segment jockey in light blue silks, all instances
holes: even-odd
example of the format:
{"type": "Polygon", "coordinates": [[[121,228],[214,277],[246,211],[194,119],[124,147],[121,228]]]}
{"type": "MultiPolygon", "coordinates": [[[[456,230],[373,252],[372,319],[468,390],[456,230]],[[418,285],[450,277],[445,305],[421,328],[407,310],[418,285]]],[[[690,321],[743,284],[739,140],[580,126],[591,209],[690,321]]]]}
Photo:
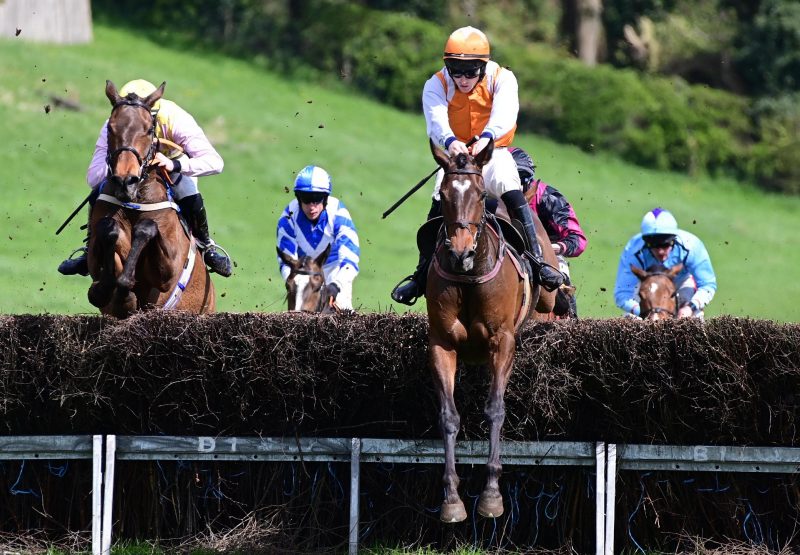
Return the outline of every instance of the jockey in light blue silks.
{"type": "MultiPolygon", "coordinates": [[[[352,285],[359,271],[360,246],[357,232],[349,212],[339,199],[331,195],[332,185],[329,174],[319,166],[308,165],[297,174],[294,185],[295,197],[284,210],[277,224],[277,247],[292,259],[307,256],[317,258],[330,244],[331,248],[323,268],[328,291],[341,309],[352,309],[352,285]]],[[[291,269],[277,256],[282,277],[286,281],[291,269]]]]}
{"type": "Polygon", "coordinates": [[[639,316],[640,312],[638,289],[640,281],[631,269],[631,264],[646,271],[651,266],[661,264],[667,269],[683,263],[683,270],[673,279],[677,287],[678,307],[678,317],[693,316],[703,318],[703,310],[712,300],[717,288],[716,277],[706,248],[701,240],[692,233],[679,229],[674,216],[665,209],[656,208],[646,213],[642,221],[641,232],[630,239],[624,249],[619,262],[614,294],[616,305],[626,313],[639,316]]]}

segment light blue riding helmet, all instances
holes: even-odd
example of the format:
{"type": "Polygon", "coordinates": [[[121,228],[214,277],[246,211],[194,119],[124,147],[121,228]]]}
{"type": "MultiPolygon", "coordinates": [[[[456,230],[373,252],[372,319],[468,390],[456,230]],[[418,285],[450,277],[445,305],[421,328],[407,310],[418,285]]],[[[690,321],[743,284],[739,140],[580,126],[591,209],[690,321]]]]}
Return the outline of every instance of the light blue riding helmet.
{"type": "Polygon", "coordinates": [[[332,184],[330,176],[327,171],[320,167],[312,165],[308,165],[301,170],[297,175],[294,185],[294,189],[295,193],[322,193],[330,196],[332,189],[332,184]]]}
{"type": "Polygon", "coordinates": [[[672,236],[673,239],[679,232],[677,222],[673,215],[667,210],[657,207],[645,214],[641,224],[641,233],[643,238],[650,236],[672,236]]]}

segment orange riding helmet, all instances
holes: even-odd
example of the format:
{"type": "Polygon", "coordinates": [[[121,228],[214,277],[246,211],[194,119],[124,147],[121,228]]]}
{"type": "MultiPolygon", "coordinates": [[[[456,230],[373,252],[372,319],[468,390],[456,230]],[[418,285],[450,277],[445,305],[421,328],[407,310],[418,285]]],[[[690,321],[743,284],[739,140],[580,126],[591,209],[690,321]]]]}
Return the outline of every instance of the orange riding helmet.
{"type": "Polygon", "coordinates": [[[485,62],[489,60],[490,56],[490,47],[488,39],[483,32],[471,26],[456,29],[449,37],[445,46],[443,58],[446,60],[477,60],[485,62]]]}

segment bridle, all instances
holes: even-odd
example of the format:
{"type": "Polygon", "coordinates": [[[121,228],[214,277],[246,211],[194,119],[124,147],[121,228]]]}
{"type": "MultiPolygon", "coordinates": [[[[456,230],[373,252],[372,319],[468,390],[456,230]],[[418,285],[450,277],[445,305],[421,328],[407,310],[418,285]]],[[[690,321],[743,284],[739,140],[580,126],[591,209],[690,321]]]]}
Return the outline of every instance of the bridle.
{"type": "MultiPolygon", "coordinates": [[[[640,316],[643,320],[647,318],[652,314],[669,314],[671,317],[676,318],[678,314],[677,299],[677,288],[674,290],[670,296],[674,301],[675,308],[671,310],[663,307],[654,307],[650,308],[645,312],[641,313],[640,316]]],[[[673,283],[671,278],[664,272],[655,272],[648,275],[647,277],[656,276],[666,276],[671,283],[673,283]]]]}
{"type": "MultiPolygon", "coordinates": [[[[487,193],[485,190],[480,193],[480,200],[483,205],[481,212],[481,217],[478,222],[474,222],[462,220],[458,220],[451,222],[444,222],[445,232],[444,245],[447,249],[451,246],[451,242],[445,228],[449,225],[453,225],[460,229],[465,229],[470,232],[473,238],[473,244],[477,247],[479,238],[485,227],[487,217],[486,204],[487,193]],[[473,234],[469,226],[475,226],[476,231],[473,234]]],[[[482,177],[483,173],[479,170],[463,169],[445,171],[443,175],[478,175],[482,177]]]]}
{"type": "Polygon", "coordinates": [[[318,304],[317,302],[316,312],[322,312],[328,302],[328,297],[324,292],[325,286],[324,273],[320,271],[315,271],[303,269],[302,268],[293,271],[293,275],[302,275],[312,277],[322,277],[322,284],[318,304]]]}
{"type": "MultiPolygon", "coordinates": [[[[143,158],[137,149],[131,146],[122,146],[111,152],[107,153],[106,161],[109,176],[113,175],[114,170],[114,166],[119,155],[123,152],[131,152],[136,158],[140,166],[139,171],[139,178],[142,182],[147,178],[151,161],[155,155],[157,146],[155,141],[156,133],[156,122],[157,114],[151,111],[151,108],[140,101],[133,99],[125,98],[116,103],[112,109],[112,114],[118,108],[122,106],[133,106],[145,109],[152,118],[152,122],[150,134],[151,136],[150,146],[147,153],[143,158]]],[[[110,117],[107,126],[107,133],[110,133],[110,117]]]]}

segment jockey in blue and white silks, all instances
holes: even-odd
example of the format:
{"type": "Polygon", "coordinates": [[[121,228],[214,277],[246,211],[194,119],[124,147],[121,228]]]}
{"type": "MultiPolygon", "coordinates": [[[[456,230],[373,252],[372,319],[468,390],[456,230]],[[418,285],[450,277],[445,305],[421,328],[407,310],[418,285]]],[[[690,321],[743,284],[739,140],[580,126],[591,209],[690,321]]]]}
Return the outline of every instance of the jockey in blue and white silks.
{"type": "Polygon", "coordinates": [[[623,250],[619,263],[614,293],[615,301],[618,307],[627,313],[639,316],[640,312],[638,290],[640,281],[631,270],[631,265],[645,270],[654,265],[662,265],[667,269],[682,263],[684,269],[673,279],[678,289],[678,317],[693,316],[702,317],[704,308],[712,301],[717,288],[717,281],[708,252],[702,241],[692,233],[679,229],[675,218],[666,210],[657,208],[645,214],[642,223],[642,232],[632,237],[623,250]]]}
{"type": "MultiPolygon", "coordinates": [[[[317,166],[306,166],[297,175],[294,188],[296,197],[284,210],[277,224],[277,247],[289,257],[298,258],[303,256],[318,257],[330,244],[331,248],[323,267],[326,283],[340,309],[352,309],[352,285],[359,271],[360,249],[358,235],[349,211],[341,200],[331,195],[332,186],[328,172],[317,166]]],[[[283,280],[287,279],[291,269],[277,257],[283,280]]]]}

